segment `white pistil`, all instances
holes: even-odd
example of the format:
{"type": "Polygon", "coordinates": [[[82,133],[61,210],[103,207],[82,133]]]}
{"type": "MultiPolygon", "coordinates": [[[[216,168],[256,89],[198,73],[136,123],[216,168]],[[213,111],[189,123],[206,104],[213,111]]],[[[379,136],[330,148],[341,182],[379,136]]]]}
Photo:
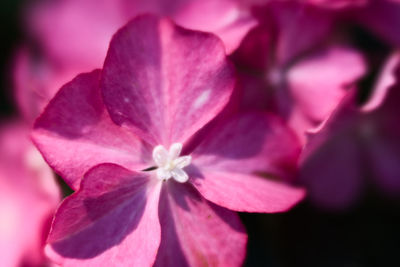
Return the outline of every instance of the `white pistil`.
{"type": "Polygon", "coordinates": [[[182,169],[187,166],[191,163],[191,156],[180,156],[182,148],[182,143],[175,143],[171,145],[168,152],[164,146],[160,145],[156,146],[153,150],[153,159],[158,168],[156,172],[157,174],[157,178],[161,180],[167,180],[172,177],[178,182],[182,183],[186,182],[189,178],[187,173],[182,169]]]}

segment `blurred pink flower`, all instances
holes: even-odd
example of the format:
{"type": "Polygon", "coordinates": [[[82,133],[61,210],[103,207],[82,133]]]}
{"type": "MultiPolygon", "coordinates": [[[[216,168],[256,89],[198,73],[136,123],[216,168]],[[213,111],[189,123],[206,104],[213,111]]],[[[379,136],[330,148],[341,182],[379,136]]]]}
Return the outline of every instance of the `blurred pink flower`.
{"type": "Polygon", "coordinates": [[[400,191],[400,153],[400,129],[398,120],[400,97],[399,79],[400,75],[399,70],[393,72],[400,59],[399,53],[391,57],[383,71],[374,91],[369,101],[361,107],[357,106],[355,92],[351,90],[331,116],[322,124],[320,128],[310,133],[309,141],[303,154],[301,173],[301,180],[307,186],[310,198],[314,203],[325,208],[340,209],[347,208],[358,200],[365,184],[365,178],[372,178],[377,185],[389,195],[398,195],[400,191]]]}
{"type": "Polygon", "coordinates": [[[17,58],[15,80],[19,105],[25,115],[31,120],[35,118],[60,87],[79,73],[90,71],[96,68],[101,69],[112,34],[132,17],[142,13],[153,13],[170,17],[183,27],[215,33],[222,39],[229,53],[235,50],[248,30],[257,23],[245,8],[241,8],[237,0],[181,0],[177,1],[149,0],[59,0],[57,1],[43,1],[29,9],[27,16],[27,27],[32,36],[38,40],[43,53],[39,57],[25,48],[21,50],[17,58]]]}
{"type": "Polygon", "coordinates": [[[326,10],[307,5],[303,5],[292,2],[271,2],[258,11],[258,15],[263,23],[250,32],[234,56],[239,65],[245,66],[242,71],[243,96],[242,103],[242,109],[266,109],[280,114],[297,133],[300,138],[305,141],[305,131],[315,127],[328,116],[344,96],[349,88],[353,87],[355,82],[366,72],[366,65],[362,56],[359,52],[345,45],[327,41],[334,30],[335,14],[330,10],[326,10]]]}
{"type": "Polygon", "coordinates": [[[234,211],[259,212],[281,212],[289,209],[304,197],[304,190],[258,176],[285,178],[295,167],[300,148],[295,135],[276,117],[263,113],[245,113],[211,122],[228,103],[235,85],[235,73],[232,65],[227,60],[222,42],[212,34],[183,29],[167,20],[151,16],[139,16],[117,32],[112,39],[103,69],[80,75],[61,89],[36,122],[33,137],[36,144],[48,162],[77,192],[65,200],[57,211],[48,242],[47,253],[53,260],[66,266],[81,264],[88,266],[110,265],[157,266],[196,266],[203,265],[240,266],[244,259],[247,235],[234,211]]]}
{"type": "Polygon", "coordinates": [[[13,267],[22,266],[41,266],[46,262],[44,256],[43,250],[46,237],[50,227],[50,220],[60,199],[59,192],[52,173],[44,161],[39,153],[30,142],[28,138],[29,130],[22,122],[13,122],[0,125],[0,132],[0,250],[1,266],[13,267]]]}

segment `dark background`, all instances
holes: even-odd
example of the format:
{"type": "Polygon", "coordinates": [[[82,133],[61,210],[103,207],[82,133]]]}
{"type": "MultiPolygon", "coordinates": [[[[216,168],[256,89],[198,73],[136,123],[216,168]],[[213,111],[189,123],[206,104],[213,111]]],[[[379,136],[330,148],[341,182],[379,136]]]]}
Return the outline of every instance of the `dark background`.
{"type": "Polygon", "coordinates": [[[0,68],[1,72],[0,95],[0,119],[15,113],[12,94],[12,56],[21,40],[22,33],[19,14],[24,1],[20,0],[0,0],[0,27],[1,31],[0,52],[0,68]]]}
{"type": "MultiPolygon", "coordinates": [[[[249,234],[248,253],[245,266],[270,266],[274,267],[311,266],[331,267],[342,266],[348,267],[369,266],[400,266],[400,232],[399,199],[387,199],[371,185],[357,205],[346,211],[338,212],[328,212],[315,208],[307,200],[286,214],[240,214],[249,234]]],[[[18,45],[23,42],[23,35],[20,16],[24,0],[0,0],[1,21],[0,62],[1,77],[0,87],[0,117],[2,121],[17,114],[12,95],[12,76],[13,56],[18,45]]],[[[358,28],[355,32],[355,41],[359,48],[367,52],[374,51],[381,51],[385,48],[378,41],[358,28]]],[[[361,82],[361,87],[369,88],[377,71],[373,69],[368,77],[361,82]]]]}

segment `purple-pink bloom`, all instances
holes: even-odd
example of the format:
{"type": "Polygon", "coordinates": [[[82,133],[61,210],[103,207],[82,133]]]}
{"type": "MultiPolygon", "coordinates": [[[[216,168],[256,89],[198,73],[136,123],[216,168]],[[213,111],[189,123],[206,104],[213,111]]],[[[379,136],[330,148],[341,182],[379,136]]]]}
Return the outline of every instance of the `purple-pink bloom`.
{"type": "Polygon", "coordinates": [[[399,164],[400,156],[399,152],[400,144],[399,140],[400,132],[398,120],[398,107],[400,99],[398,62],[400,58],[397,53],[390,58],[379,79],[373,94],[367,103],[360,107],[358,106],[355,91],[350,91],[330,117],[317,129],[311,133],[303,154],[300,175],[301,181],[307,186],[310,199],[317,205],[327,208],[336,209],[344,209],[355,203],[362,193],[366,178],[371,178],[377,186],[389,195],[398,195],[400,191],[400,182],[399,178],[400,172],[399,164]]]}
{"type": "Polygon", "coordinates": [[[52,173],[50,169],[45,163],[39,153],[29,140],[29,130],[23,122],[17,121],[12,122],[2,123],[0,127],[0,257],[2,266],[41,266],[47,262],[44,256],[43,250],[46,237],[50,227],[50,221],[60,199],[60,195],[52,173]]]}
{"type": "Polygon", "coordinates": [[[201,265],[238,266],[244,261],[247,237],[243,226],[234,211],[255,212],[282,212],[289,209],[304,197],[304,190],[265,177],[288,179],[294,169],[301,148],[296,137],[278,117],[262,112],[243,113],[217,117],[229,102],[236,83],[234,68],[227,59],[223,44],[214,34],[188,30],[175,25],[169,20],[148,15],[137,17],[116,33],[111,41],[103,69],[80,75],[60,89],[35,124],[33,139],[49,164],[77,191],[63,202],[56,213],[48,240],[47,254],[55,261],[66,266],[132,265],[137,266],[197,266],[201,265]]]}
{"type": "Polygon", "coordinates": [[[304,142],[307,130],[315,127],[327,117],[357,80],[366,72],[366,65],[362,55],[356,50],[345,44],[326,41],[333,31],[336,18],[332,10],[327,10],[308,5],[303,5],[293,2],[286,2],[282,3],[278,2],[269,3],[259,10],[259,16],[262,21],[260,25],[252,30],[244,40],[238,50],[234,55],[235,60],[246,67],[242,73],[243,92],[242,109],[260,109],[273,111],[283,117],[304,142]]]}

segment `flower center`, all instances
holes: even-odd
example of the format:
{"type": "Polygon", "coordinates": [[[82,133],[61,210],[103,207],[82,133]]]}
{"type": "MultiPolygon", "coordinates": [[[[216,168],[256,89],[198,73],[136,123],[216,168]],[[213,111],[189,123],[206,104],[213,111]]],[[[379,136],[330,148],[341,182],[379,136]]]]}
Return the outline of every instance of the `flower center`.
{"type": "Polygon", "coordinates": [[[164,146],[160,145],[156,146],[153,150],[153,159],[157,167],[157,178],[161,180],[167,180],[172,177],[178,182],[182,183],[186,182],[189,178],[187,174],[183,169],[191,163],[191,156],[180,156],[182,149],[182,143],[175,143],[170,146],[169,151],[166,150],[164,146]]]}

